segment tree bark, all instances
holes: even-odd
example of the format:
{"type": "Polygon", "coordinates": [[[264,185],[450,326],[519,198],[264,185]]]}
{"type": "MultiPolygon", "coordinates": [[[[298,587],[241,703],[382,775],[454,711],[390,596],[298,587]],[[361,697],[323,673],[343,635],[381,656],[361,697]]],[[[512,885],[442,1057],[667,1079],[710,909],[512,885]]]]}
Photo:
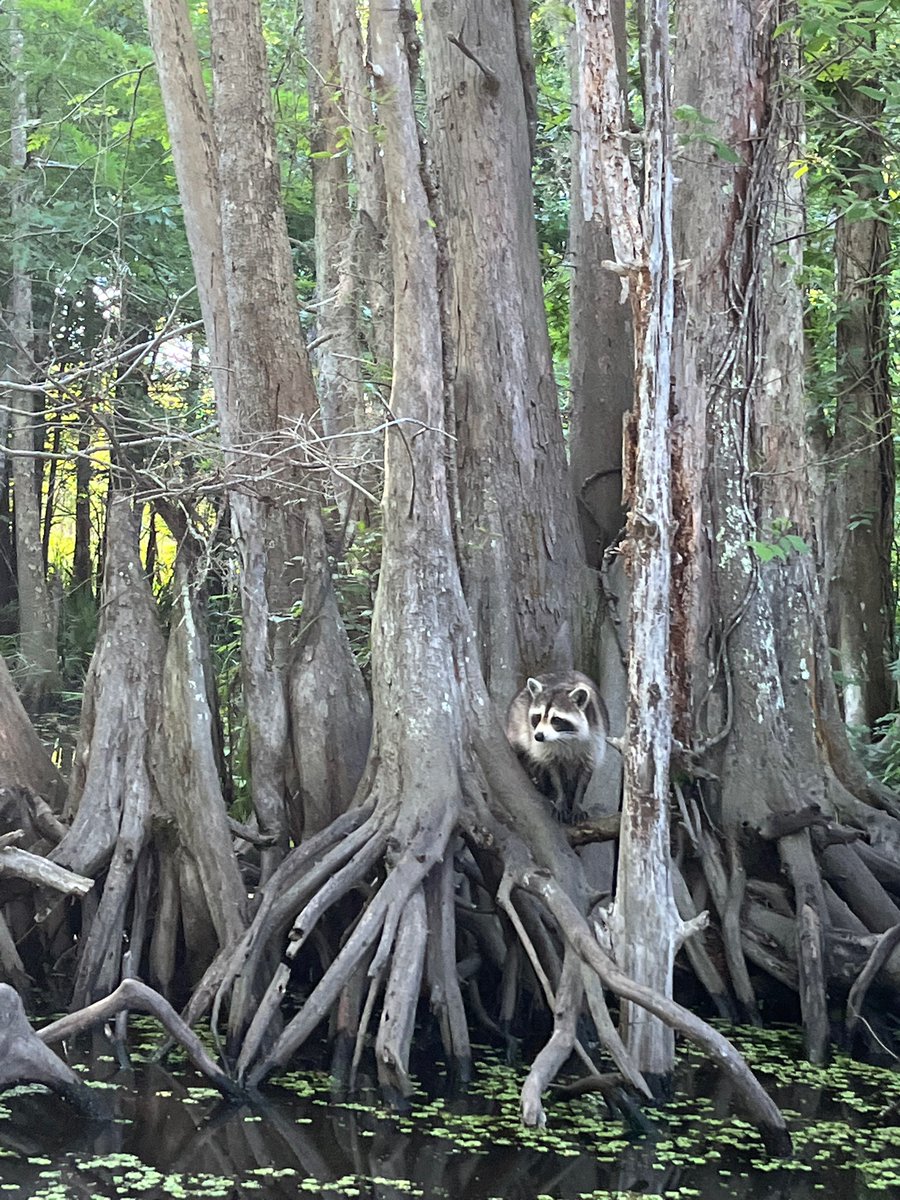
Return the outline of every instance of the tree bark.
{"type": "MultiPolygon", "coordinates": [[[[337,499],[341,528],[346,529],[351,518],[366,519],[368,508],[363,492],[354,489],[350,481],[358,480],[369,493],[375,484],[375,465],[381,450],[380,439],[369,432],[364,398],[359,313],[368,291],[362,285],[360,251],[360,216],[351,209],[350,159],[339,143],[346,136],[347,116],[343,108],[349,93],[337,94],[341,76],[338,39],[334,36],[330,0],[303,0],[306,45],[311,67],[307,75],[307,93],[312,126],[310,138],[315,214],[316,295],[315,351],[313,357],[323,430],[331,441],[327,453],[341,471],[332,475],[330,487],[337,499]]],[[[377,274],[377,259],[364,268],[377,274]]],[[[355,100],[357,106],[366,99],[364,95],[355,100]]],[[[358,139],[354,136],[354,162],[358,139]]]]}
{"type": "MultiPolygon", "coordinates": [[[[890,227],[884,213],[861,218],[839,215],[835,225],[835,265],[838,315],[836,333],[836,408],[833,432],[826,446],[828,464],[824,507],[823,548],[830,645],[836,650],[844,718],[850,726],[873,728],[879,719],[894,708],[896,690],[888,667],[895,657],[892,563],[895,475],[889,370],[887,281],[890,255],[890,227]]],[[[855,133],[839,156],[848,175],[847,184],[858,202],[878,206],[883,192],[884,141],[879,126],[884,105],[845,80],[836,88],[836,106],[855,133]]]]}
{"type": "MultiPolygon", "coordinates": [[[[574,33],[571,43],[573,85],[572,180],[569,221],[569,254],[572,264],[570,292],[570,383],[572,395],[569,450],[571,478],[588,564],[599,569],[604,551],[614,543],[625,525],[626,512],[623,499],[622,443],[625,416],[631,410],[634,394],[631,312],[618,277],[603,264],[614,259],[608,216],[597,213],[586,219],[581,192],[581,112],[578,97],[578,44],[574,33]]],[[[624,0],[611,0],[609,9],[615,43],[615,61],[622,93],[627,91],[627,38],[624,0]]]]}
{"type": "Polygon", "coordinates": [[[0,657],[0,788],[26,787],[40,795],[57,811],[61,809],[65,796],[65,783],[41,742],[19,698],[4,660],[0,657]]]}
{"type": "Polygon", "coordinates": [[[92,472],[90,459],[86,453],[90,444],[90,429],[86,420],[79,423],[77,439],[77,456],[75,464],[75,491],[74,536],[71,589],[73,593],[77,593],[81,602],[93,602],[93,590],[91,546],[91,514],[90,495],[92,472]]]}
{"type": "Polygon", "coordinates": [[[441,262],[445,368],[457,443],[459,504],[459,553],[465,594],[476,625],[485,680],[493,698],[508,703],[528,674],[569,667],[586,652],[581,636],[592,618],[572,499],[568,491],[565,453],[544,308],[532,198],[526,92],[512,7],[481,0],[430,0],[423,7],[430,128],[447,260],[441,262]]]}
{"type": "MultiPolygon", "coordinates": [[[[302,422],[312,420],[318,405],[297,312],[291,255],[281,197],[266,58],[258,0],[226,0],[211,7],[213,81],[226,290],[231,330],[231,359],[243,446],[240,457],[253,480],[249,497],[234,495],[243,565],[244,611],[244,682],[249,724],[254,803],[261,831],[284,840],[287,830],[286,788],[296,783],[296,769],[288,758],[290,720],[297,726],[299,742],[316,745],[327,740],[330,723],[366,710],[362,680],[343,639],[321,533],[317,488],[305,502],[298,490],[309,486],[293,458],[292,444],[300,435],[302,422]],[[302,546],[301,501],[306,528],[314,531],[306,544],[307,606],[315,594],[320,608],[304,608],[303,622],[324,621],[338,638],[305,639],[306,657],[296,657],[290,644],[291,623],[285,619],[298,599],[297,572],[302,546]],[[325,703],[289,712],[288,678],[303,677],[302,695],[318,694],[325,703]],[[335,680],[356,706],[332,712],[324,685],[335,680]],[[251,460],[261,453],[272,458],[262,471],[251,460]]],[[[340,802],[348,803],[356,781],[339,789],[340,802]]],[[[263,851],[264,872],[274,866],[276,851],[263,851]]],[[[302,827],[303,813],[297,813],[293,824],[302,827]]]]}
{"type": "MultiPolygon", "coordinates": [[[[19,634],[23,699],[29,708],[39,711],[61,686],[56,647],[57,622],[47,581],[41,534],[38,461],[36,455],[34,392],[18,389],[7,398],[12,410],[10,442],[14,496],[19,634]]],[[[27,235],[32,187],[27,155],[28,112],[25,76],[21,67],[24,43],[18,16],[18,5],[14,3],[8,8],[9,20],[11,86],[10,109],[11,224],[16,233],[12,246],[12,267],[8,306],[8,325],[11,343],[11,378],[27,385],[35,376],[32,286],[27,235]]]]}
{"type": "MultiPolygon", "coordinates": [[[[166,753],[159,765],[156,785],[167,815],[178,830],[178,855],[182,876],[187,866],[198,874],[203,907],[209,915],[213,936],[193,948],[192,977],[199,977],[219,949],[237,941],[247,923],[247,890],[239,871],[221,787],[221,768],[215,745],[212,715],[216,701],[201,615],[202,609],[192,580],[197,578],[187,562],[187,552],[183,548],[175,564],[173,585],[175,596],[162,682],[162,737],[166,753]]],[[[183,911],[183,920],[186,924],[190,916],[183,911]]]]}
{"type": "MultiPolygon", "coordinates": [[[[320,776],[307,757],[308,748],[329,745],[330,727],[359,714],[365,731],[366,707],[361,678],[349,655],[335,606],[317,508],[317,491],[305,502],[294,447],[302,436],[301,422],[312,417],[316,400],[298,321],[289,244],[280,194],[265,54],[257,7],[251,1],[212,10],[216,119],[213,127],[185,5],[167,0],[149,3],[151,30],[176,154],[176,166],[212,360],[219,367],[213,378],[229,469],[230,505],[242,563],[242,655],[245,703],[249,729],[253,803],[266,847],[262,850],[264,878],[275,867],[286,846],[289,823],[297,836],[304,827],[304,811],[289,811],[288,796],[315,779],[317,811],[307,827],[349,800],[355,783],[350,772],[330,771],[328,796],[318,795],[320,776]],[[306,600],[300,645],[291,646],[292,608],[300,599],[301,510],[317,536],[306,548],[306,600]],[[304,768],[295,768],[290,759],[289,691],[295,696],[317,694],[319,703],[299,706],[293,724],[304,755],[304,768]],[[319,621],[336,637],[317,638],[319,621]]],[[[346,737],[360,736],[358,723],[346,737]]]]}
{"type": "Polygon", "coordinates": [[[73,993],[75,1008],[113,989],[120,979],[126,915],[134,884],[134,871],[149,839],[154,795],[152,781],[154,760],[160,749],[157,731],[160,714],[163,644],[154,602],[140,562],[136,522],[129,495],[114,492],[108,519],[102,614],[97,643],[86,680],[81,725],[70,787],[69,808],[75,814],[70,828],[50,857],[80,874],[94,877],[105,870],[106,877],[95,913],[84,907],[73,993]]]}
{"type": "MultiPolygon", "coordinates": [[[[797,281],[803,242],[803,196],[795,165],[802,152],[799,108],[782,82],[798,69],[791,37],[772,37],[775,23],[790,13],[764,4],[709,5],[703,0],[687,0],[679,6],[677,101],[712,122],[712,139],[695,139],[682,167],[678,217],[678,257],[689,261],[684,280],[685,349],[677,374],[676,482],[681,518],[676,547],[679,557],[678,580],[686,601],[673,646],[691,725],[682,738],[711,777],[694,785],[712,821],[726,834],[729,866],[714,848],[698,809],[683,808],[728,941],[733,981],[742,973],[744,954],[777,974],[778,967],[746,933],[742,877],[782,869],[790,882],[793,942],[801,964],[791,983],[799,990],[808,1056],[820,1062],[827,1054],[826,979],[832,933],[816,842],[807,826],[779,837],[776,857],[748,832],[765,829],[773,816],[795,815],[811,803],[860,827],[869,787],[854,769],[839,720],[814,562],[815,544],[803,384],[802,306],[797,281]],[[731,33],[711,55],[712,31],[725,25],[731,33]]],[[[754,1016],[754,995],[744,987],[741,1000],[754,1016]]]]}
{"type": "MultiPolygon", "coordinates": [[[[669,399],[671,383],[674,292],[674,260],[672,242],[672,144],[668,42],[668,7],[665,0],[651,0],[641,8],[645,162],[641,210],[625,152],[625,103],[618,85],[614,33],[607,5],[590,2],[576,7],[576,30],[581,50],[581,113],[582,202],[587,215],[613,214],[611,233],[619,274],[628,281],[633,323],[636,373],[634,411],[628,426],[630,460],[626,486],[629,508],[625,547],[626,565],[631,580],[629,681],[624,760],[624,782],[617,893],[608,922],[619,962],[632,978],[671,998],[674,955],[685,934],[674,902],[669,867],[669,773],[672,748],[672,692],[669,655],[669,621],[674,602],[671,569],[673,519],[672,514],[669,399]]],[[[641,1072],[663,1090],[674,1066],[674,1041],[670,1027],[626,1003],[622,1013],[623,1034],[641,1072]]]]}
{"type": "Polygon", "coordinates": [[[342,106],[349,121],[353,151],[352,175],[356,185],[354,238],[355,242],[354,264],[369,311],[369,318],[361,325],[371,358],[373,377],[380,385],[386,385],[389,377],[393,340],[392,319],[393,287],[390,275],[390,255],[387,244],[384,174],[371,82],[368,76],[358,9],[342,0],[330,0],[331,28],[336,47],[342,94],[342,106]]]}

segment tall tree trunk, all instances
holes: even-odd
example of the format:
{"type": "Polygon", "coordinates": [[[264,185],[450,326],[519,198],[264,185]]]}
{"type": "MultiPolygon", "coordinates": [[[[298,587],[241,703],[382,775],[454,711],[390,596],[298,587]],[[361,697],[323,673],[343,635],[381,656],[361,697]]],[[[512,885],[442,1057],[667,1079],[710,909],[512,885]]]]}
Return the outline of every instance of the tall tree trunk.
{"type": "Polygon", "coordinates": [[[6,609],[15,600],[15,560],[13,526],[11,510],[11,492],[9,486],[9,457],[5,452],[5,442],[0,447],[2,458],[0,465],[0,476],[3,480],[3,485],[0,489],[0,610],[6,609]]]}
{"type": "MultiPolygon", "coordinates": [[[[758,935],[766,916],[744,893],[748,874],[783,872],[793,924],[779,954],[799,964],[793,976],[800,998],[808,1055],[819,1062],[827,1050],[826,972],[835,968],[828,952],[833,937],[822,875],[832,854],[801,816],[814,804],[839,820],[869,828],[877,841],[897,845],[896,822],[865,807],[874,797],[870,783],[854,765],[839,721],[814,561],[815,539],[803,375],[802,308],[797,282],[802,245],[803,194],[794,163],[800,155],[800,112],[785,82],[798,68],[790,36],[773,37],[777,22],[791,16],[792,6],[684,0],[678,11],[677,102],[712,122],[714,142],[694,142],[680,169],[683,181],[678,193],[678,255],[689,263],[684,280],[685,348],[678,372],[675,460],[680,519],[676,542],[679,586],[687,602],[675,628],[674,660],[683,666],[678,689],[691,713],[682,737],[712,777],[681,793],[683,817],[721,921],[731,981],[743,1009],[755,1017],[756,1002],[744,956],[777,973],[779,957],[758,935]],[[715,30],[725,25],[731,33],[710,55],[715,30]],[[702,810],[724,835],[725,847],[719,847],[702,810]]],[[[848,846],[841,855],[852,878],[856,852],[848,846]]],[[[864,900],[857,914],[864,923],[871,918],[864,900]]]]}
{"type": "Polygon", "coordinates": [[[544,309],[532,197],[525,77],[512,6],[481,0],[427,0],[423,8],[431,137],[447,251],[442,280],[446,375],[457,440],[459,505],[459,548],[465,593],[476,624],[486,683],[495,699],[509,700],[529,673],[569,666],[582,651],[581,633],[589,602],[572,500],[568,492],[564,445],[544,309]]]}
{"type": "MultiPolygon", "coordinates": [[[[635,334],[635,404],[628,428],[630,457],[626,488],[629,507],[625,553],[631,583],[629,679],[618,883],[609,926],[619,960],[629,975],[664,995],[671,996],[674,958],[685,932],[674,904],[669,868],[669,772],[672,747],[672,692],[670,674],[669,622],[674,600],[671,571],[672,528],[670,400],[674,296],[674,263],[672,239],[672,131],[667,0],[647,0],[640,9],[644,107],[644,161],[643,204],[640,209],[625,150],[625,101],[618,83],[614,30],[607,6],[590,0],[576,8],[576,29],[582,56],[580,107],[583,206],[588,216],[610,215],[612,242],[619,270],[628,283],[635,334]]],[[[672,1029],[628,1003],[621,1013],[626,1042],[644,1076],[664,1087],[675,1064],[672,1029]]]]}
{"type": "Polygon", "coordinates": [[[150,585],[140,561],[137,518],[131,496],[115,490],[109,511],[100,628],[87,679],[69,800],[73,823],[52,853],[53,860],[98,880],[95,892],[83,905],[72,1000],[76,1008],[112,991],[127,972],[139,976],[146,968],[163,991],[183,993],[186,973],[202,972],[221,947],[237,940],[244,927],[245,890],[234,857],[213,744],[208,675],[195,602],[188,589],[184,566],[178,563],[172,628],[166,649],[150,585]],[[180,978],[176,969],[180,931],[189,948],[180,978]],[[150,894],[159,893],[151,939],[150,894]]]}
{"type": "Polygon", "coordinates": [[[91,519],[91,486],[92,474],[91,461],[87,454],[90,443],[90,427],[85,420],[79,425],[77,437],[77,454],[75,469],[74,543],[72,569],[72,590],[82,590],[92,596],[91,519]]]}
{"type": "MultiPolygon", "coordinates": [[[[27,706],[39,710],[60,686],[56,641],[57,621],[46,579],[46,566],[42,549],[40,508],[34,426],[36,420],[34,394],[24,388],[10,395],[12,465],[19,616],[22,695],[27,706]]],[[[22,68],[23,38],[18,19],[18,6],[14,2],[9,8],[10,117],[11,221],[15,234],[12,246],[12,267],[8,308],[8,326],[12,343],[11,364],[13,379],[25,385],[34,379],[34,338],[31,281],[27,232],[32,188],[27,162],[26,136],[28,117],[25,76],[22,68]]]]}
{"type": "MultiPolygon", "coordinates": [[[[827,447],[829,459],[822,547],[828,600],[829,639],[836,652],[844,715],[848,725],[870,728],[894,706],[895,691],[887,664],[895,658],[892,571],[895,473],[888,349],[890,225],[885,212],[866,217],[838,216],[835,228],[836,291],[838,312],[836,342],[837,391],[834,430],[827,447]]],[[[837,85],[837,108],[854,133],[841,157],[848,177],[847,184],[859,203],[879,205],[884,190],[883,167],[886,147],[879,127],[884,103],[867,95],[848,80],[837,85]]]]}
{"type": "MultiPolygon", "coordinates": [[[[107,873],[101,890],[82,909],[83,922],[78,941],[78,962],[73,985],[73,1006],[80,1007],[115,989],[121,978],[127,915],[134,893],[137,866],[149,842],[152,811],[155,807],[153,765],[160,748],[158,739],[163,643],[155,606],[140,560],[136,520],[129,495],[114,491],[107,519],[105,567],[100,628],[85,687],[81,724],[68,806],[75,815],[70,828],[52,854],[53,860],[87,877],[107,873]]],[[[135,946],[133,970],[140,971],[141,946],[135,946]]]]}
{"type": "MultiPolygon", "coordinates": [[[[231,330],[231,359],[243,447],[273,454],[269,471],[258,471],[242,447],[241,461],[249,464],[254,481],[249,499],[235,495],[243,563],[245,684],[250,728],[254,804],[264,832],[284,831],[284,799],[291,768],[286,683],[293,676],[292,694],[302,699],[293,715],[302,749],[327,743],[330,721],[342,722],[368,711],[361,676],[346,648],[346,637],[337,614],[315,490],[304,506],[303,521],[315,534],[307,538],[304,625],[322,620],[338,638],[304,639],[304,654],[291,653],[290,624],[283,619],[299,598],[296,575],[303,544],[297,488],[305,484],[291,448],[303,419],[311,420],[318,405],[298,318],[293,271],[280,188],[266,57],[258,0],[224,0],[211,7],[213,83],[226,289],[231,330]],[[313,694],[323,702],[314,707],[306,701],[313,694]]],[[[349,803],[355,783],[340,788],[331,803],[349,803]]]]}
{"type": "MultiPolygon", "coordinates": [[[[614,259],[608,216],[598,214],[587,220],[581,197],[581,109],[578,99],[578,38],[573,34],[571,45],[574,86],[572,154],[572,181],[569,222],[569,254],[572,264],[570,295],[570,374],[572,397],[569,452],[572,483],[588,564],[599,568],[603,554],[624,527],[622,456],[623,424],[634,400],[631,311],[622,294],[621,280],[603,264],[614,259]]],[[[624,0],[611,0],[609,8],[615,41],[616,67],[622,92],[627,90],[627,39],[624,0]]]]}
{"type": "Polygon", "coordinates": [[[304,503],[294,445],[302,436],[301,421],[313,417],[316,400],[299,326],[289,244],[280,193],[265,50],[257,5],[252,0],[218,6],[211,12],[216,122],[213,127],[185,5],[177,0],[147,0],[151,31],[176,158],[176,167],[212,359],[220,372],[214,379],[231,477],[230,503],[242,564],[242,655],[245,705],[249,727],[253,801],[261,832],[275,840],[275,847],[263,852],[264,877],[273,869],[286,847],[289,820],[296,835],[304,828],[304,812],[287,810],[287,794],[315,784],[318,817],[348,803],[355,783],[349,766],[342,772],[330,751],[313,767],[319,747],[331,747],[330,724],[344,725],[349,746],[367,725],[367,706],[361,677],[348,653],[333,594],[315,494],[304,503]],[[292,646],[290,613],[301,597],[298,576],[302,549],[306,549],[303,634],[292,646]],[[289,694],[296,698],[296,744],[305,761],[295,769],[290,758],[289,694]],[[315,528],[317,536],[302,544],[301,519],[315,528]]]}
{"type": "Polygon", "coordinates": [[[387,245],[386,206],[383,161],[360,23],[359,9],[343,0],[330,0],[331,27],[336,49],[342,93],[341,106],[350,124],[353,152],[352,174],[356,187],[353,261],[369,311],[369,319],[362,323],[363,336],[368,345],[374,377],[381,384],[388,383],[393,339],[392,320],[393,290],[390,274],[390,253],[387,245]]]}
{"type": "Polygon", "coordinates": [[[305,40],[311,66],[307,74],[308,101],[312,124],[310,139],[315,211],[316,301],[316,381],[324,433],[331,439],[330,456],[339,469],[332,477],[330,486],[337,498],[342,527],[347,525],[351,515],[365,516],[367,508],[363,493],[351,487],[354,479],[371,492],[375,478],[374,463],[380,453],[380,439],[366,432],[366,408],[364,400],[359,315],[364,297],[358,242],[359,219],[351,209],[351,181],[348,155],[341,152],[338,139],[346,135],[347,118],[337,94],[340,72],[337,40],[333,36],[330,0],[304,0],[305,40]]]}

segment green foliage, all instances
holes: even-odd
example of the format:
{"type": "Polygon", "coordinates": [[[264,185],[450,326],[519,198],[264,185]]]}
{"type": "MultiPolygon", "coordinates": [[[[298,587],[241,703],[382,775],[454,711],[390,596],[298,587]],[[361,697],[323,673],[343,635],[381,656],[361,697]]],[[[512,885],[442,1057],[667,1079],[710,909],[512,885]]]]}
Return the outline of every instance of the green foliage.
{"type": "MultiPolygon", "coordinates": [[[[804,180],[808,218],[804,249],[804,277],[807,299],[806,324],[809,369],[807,382],[815,424],[827,435],[832,430],[836,398],[843,388],[835,355],[835,327],[841,315],[834,255],[835,223],[879,219],[893,229],[900,214],[900,183],[897,176],[897,147],[900,142],[900,89],[896,77],[897,48],[900,43],[900,3],[896,0],[801,0],[796,18],[779,26],[779,34],[798,37],[802,52],[801,72],[796,82],[804,108],[807,136],[803,158],[794,164],[796,175],[804,180]]],[[[899,295],[896,252],[883,280],[890,297],[899,295]]],[[[897,383],[896,347],[892,348],[890,366],[897,383]]],[[[892,300],[892,320],[896,329],[898,301],[892,300]]]]}
{"type": "Polygon", "coordinates": [[[567,43],[574,20],[570,6],[554,0],[545,0],[534,7],[531,24],[537,79],[538,122],[533,169],[534,189],[545,306],[556,375],[564,389],[568,380],[569,301],[570,266],[567,260],[571,135],[570,120],[570,88],[567,43]]]}
{"type": "Polygon", "coordinates": [[[674,110],[674,116],[677,126],[679,145],[686,146],[699,143],[710,146],[723,162],[734,164],[740,162],[740,156],[733,147],[729,145],[718,136],[715,122],[702,114],[693,106],[684,104],[674,110]]]}
{"type": "MultiPolygon", "coordinates": [[[[168,136],[150,53],[136,9],[131,14],[100,5],[86,9],[67,0],[28,0],[20,5],[29,122],[28,145],[33,198],[25,229],[3,230],[24,248],[28,273],[51,294],[76,293],[97,280],[128,280],[129,288],[158,309],[190,286],[190,268],[168,156],[168,136]]],[[[8,92],[0,100],[8,115],[8,92]]]]}
{"type": "Polygon", "coordinates": [[[764,563],[774,560],[787,561],[792,554],[810,554],[810,548],[802,536],[789,532],[791,524],[790,520],[782,518],[773,520],[770,534],[768,540],[748,540],[748,546],[760,562],[764,563]]]}

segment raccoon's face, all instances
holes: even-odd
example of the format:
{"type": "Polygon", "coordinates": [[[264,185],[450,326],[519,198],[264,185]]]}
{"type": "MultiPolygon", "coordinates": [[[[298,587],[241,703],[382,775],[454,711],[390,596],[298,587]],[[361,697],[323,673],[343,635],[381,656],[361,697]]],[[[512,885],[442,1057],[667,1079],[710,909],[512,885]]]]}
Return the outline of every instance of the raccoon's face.
{"type": "Polygon", "coordinates": [[[586,712],[590,699],[589,689],[580,685],[570,689],[559,688],[551,690],[543,686],[538,679],[528,678],[526,685],[531,697],[529,716],[533,740],[538,743],[584,742],[592,737],[586,712]]]}

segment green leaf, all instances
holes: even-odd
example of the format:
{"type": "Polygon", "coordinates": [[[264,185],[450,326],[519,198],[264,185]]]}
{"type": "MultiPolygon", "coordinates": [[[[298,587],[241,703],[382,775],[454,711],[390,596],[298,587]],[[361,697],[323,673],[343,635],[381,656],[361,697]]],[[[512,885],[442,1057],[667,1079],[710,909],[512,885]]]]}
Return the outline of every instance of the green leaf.
{"type": "Polygon", "coordinates": [[[766,562],[770,561],[777,556],[778,548],[770,543],[766,543],[754,540],[748,542],[749,547],[761,562],[766,562]]]}
{"type": "Polygon", "coordinates": [[[733,148],[725,143],[711,138],[711,143],[718,157],[724,161],[730,163],[735,164],[741,161],[740,156],[733,148]]]}
{"type": "Polygon", "coordinates": [[[861,94],[877,101],[885,102],[889,94],[886,90],[872,87],[864,84],[857,84],[855,90],[861,94]]]}

